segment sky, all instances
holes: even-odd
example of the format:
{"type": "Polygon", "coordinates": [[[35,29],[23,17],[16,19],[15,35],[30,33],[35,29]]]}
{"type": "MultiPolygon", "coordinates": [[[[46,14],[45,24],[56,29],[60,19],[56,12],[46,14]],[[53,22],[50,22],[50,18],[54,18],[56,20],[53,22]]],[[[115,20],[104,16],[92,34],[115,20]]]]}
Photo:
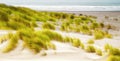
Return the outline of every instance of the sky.
{"type": "Polygon", "coordinates": [[[120,0],[0,0],[0,3],[3,3],[13,5],[120,5],[120,0]]]}
{"type": "Polygon", "coordinates": [[[119,1],[120,3],[120,0],[0,0],[0,1],[13,2],[11,1],[17,2],[17,1],[21,2],[25,1],[23,2],[28,2],[26,1],[31,2],[67,2],[71,1],[74,2],[72,1],[81,2],[79,1],[84,2],[118,2],[119,1]]]}

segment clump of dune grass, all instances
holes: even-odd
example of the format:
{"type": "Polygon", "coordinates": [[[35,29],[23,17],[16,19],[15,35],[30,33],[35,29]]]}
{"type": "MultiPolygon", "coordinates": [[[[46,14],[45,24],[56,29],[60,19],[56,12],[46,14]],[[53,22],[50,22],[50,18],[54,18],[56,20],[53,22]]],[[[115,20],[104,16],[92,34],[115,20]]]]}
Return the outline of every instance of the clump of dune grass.
{"type": "Polygon", "coordinates": [[[63,41],[66,42],[72,42],[73,38],[67,36],[63,38],[63,41]]]}
{"type": "Polygon", "coordinates": [[[90,39],[90,41],[89,39],[87,43],[90,44],[94,44],[94,40],[92,39],[90,39]]]}
{"type": "Polygon", "coordinates": [[[120,56],[120,49],[114,47],[110,47],[109,54],[111,55],[115,55],[120,56]]]}
{"type": "Polygon", "coordinates": [[[42,52],[41,54],[42,56],[46,56],[48,54],[46,52],[42,52]]]}
{"type": "Polygon", "coordinates": [[[56,18],[51,17],[50,19],[49,17],[49,21],[56,22],[56,18]]]}
{"type": "Polygon", "coordinates": [[[8,36],[6,35],[4,35],[0,37],[0,44],[3,43],[3,42],[8,40],[8,36]]]}
{"type": "Polygon", "coordinates": [[[51,23],[46,22],[42,24],[42,28],[45,29],[50,29],[55,30],[55,25],[54,25],[51,23]]]}
{"type": "Polygon", "coordinates": [[[70,37],[66,36],[65,38],[64,36],[63,42],[66,42],[72,44],[72,46],[77,47],[85,48],[84,47],[84,45],[82,44],[80,39],[70,37]]]}
{"type": "Polygon", "coordinates": [[[105,51],[109,51],[109,50],[111,47],[111,45],[107,44],[105,44],[104,47],[105,51]]]}
{"type": "Polygon", "coordinates": [[[80,32],[81,31],[80,26],[75,27],[73,28],[75,32],[80,32]]]}
{"type": "MultiPolygon", "coordinates": [[[[20,39],[23,40],[24,46],[26,48],[27,48],[33,52],[36,53],[40,52],[42,49],[43,48],[47,49],[46,48],[46,46],[43,39],[42,39],[37,35],[35,34],[33,30],[27,29],[22,29],[17,32],[17,34],[18,34],[20,39]],[[27,31],[26,32],[26,30],[27,30],[27,31]]],[[[42,38],[42,35],[41,36],[42,38]]]]}
{"type": "Polygon", "coordinates": [[[20,39],[23,39],[23,37],[27,37],[30,38],[34,37],[34,33],[33,35],[34,31],[34,30],[27,28],[25,29],[21,29],[16,32],[16,34],[18,34],[20,39]]]}
{"type": "Polygon", "coordinates": [[[110,55],[107,59],[106,61],[120,61],[120,56],[110,55]]]}
{"type": "Polygon", "coordinates": [[[25,45],[23,45],[27,48],[28,48],[35,53],[39,53],[42,49],[49,49],[48,45],[49,46],[50,43],[51,45],[50,39],[48,35],[44,34],[40,31],[36,31],[36,32],[31,30],[27,30],[27,32],[22,30],[23,31],[19,31],[19,33],[18,33],[20,38],[22,39],[25,45]]]}
{"type": "MultiPolygon", "coordinates": [[[[47,42],[46,42],[40,38],[38,37],[37,37],[30,39],[28,38],[24,39],[26,38],[23,39],[25,43],[25,47],[30,49],[33,53],[38,53],[43,49],[47,49],[45,50],[49,49],[47,47],[47,43],[46,45],[47,42]]],[[[49,43],[50,42],[48,42],[48,43],[49,43]]]]}
{"type": "Polygon", "coordinates": [[[81,43],[82,42],[78,39],[73,39],[72,41],[72,45],[76,47],[79,47],[81,43]]]}
{"type": "Polygon", "coordinates": [[[44,34],[40,31],[36,31],[35,33],[35,37],[36,36],[42,39],[43,40],[45,41],[43,42],[49,42],[50,40],[50,38],[46,35],[44,34]]]}
{"type": "Polygon", "coordinates": [[[109,16],[104,16],[105,19],[109,19],[109,16]]]}
{"type": "Polygon", "coordinates": [[[62,19],[66,19],[69,18],[69,14],[63,13],[62,15],[62,19]]]}
{"type": "Polygon", "coordinates": [[[108,38],[113,38],[112,34],[106,33],[105,37],[108,38]]]}
{"type": "Polygon", "coordinates": [[[47,44],[48,46],[48,48],[55,50],[56,50],[56,46],[52,43],[47,44]]]}
{"type": "Polygon", "coordinates": [[[89,27],[85,24],[80,27],[81,33],[86,34],[87,34],[91,35],[91,31],[89,27]]]}
{"type": "Polygon", "coordinates": [[[88,45],[85,50],[88,52],[94,53],[95,51],[95,47],[92,45],[88,45]]]}
{"type": "Polygon", "coordinates": [[[106,47],[107,47],[109,51],[108,50],[109,54],[109,58],[108,56],[107,61],[119,61],[120,59],[120,49],[118,48],[113,47],[107,44],[106,47]]]}
{"type": "Polygon", "coordinates": [[[108,29],[112,29],[112,27],[109,23],[108,25],[106,25],[107,30],[108,29]]]}
{"type": "Polygon", "coordinates": [[[8,39],[12,37],[14,34],[11,32],[10,31],[7,35],[7,37],[8,39]]]}
{"type": "Polygon", "coordinates": [[[50,30],[46,29],[47,30],[36,31],[29,29],[20,29],[22,30],[18,30],[16,34],[20,36],[19,37],[22,41],[23,39],[24,47],[27,48],[34,53],[38,53],[43,49],[47,50],[50,49],[54,49],[55,50],[56,49],[55,45],[51,43],[51,40],[57,40],[62,41],[62,36],[59,34],[50,30]]]}
{"type": "Polygon", "coordinates": [[[16,35],[12,35],[9,41],[8,42],[7,46],[4,48],[2,52],[5,53],[9,52],[13,50],[17,47],[18,40],[18,36],[16,35]]]}
{"type": "Polygon", "coordinates": [[[103,39],[105,37],[105,33],[103,31],[99,30],[95,30],[94,33],[94,38],[97,39],[103,39]]]}
{"type": "Polygon", "coordinates": [[[75,17],[75,15],[73,13],[71,16],[70,14],[70,19],[74,19],[75,17]]]}
{"type": "Polygon", "coordinates": [[[0,37],[0,43],[8,40],[14,35],[12,32],[10,32],[6,35],[4,35],[0,37]]]}
{"type": "Polygon", "coordinates": [[[95,16],[90,15],[89,17],[92,18],[97,19],[97,17],[95,16]]]}
{"type": "Polygon", "coordinates": [[[97,39],[110,38],[112,38],[112,34],[109,33],[101,30],[94,30],[94,38],[97,39]]]}
{"type": "Polygon", "coordinates": [[[85,46],[81,41],[80,47],[83,49],[85,48],[85,46]]]}
{"type": "Polygon", "coordinates": [[[120,56],[120,49],[114,47],[108,44],[107,44],[104,46],[105,50],[105,51],[109,52],[109,55],[116,55],[120,56]]]}
{"type": "Polygon", "coordinates": [[[61,26],[60,30],[65,31],[66,30],[66,26],[65,25],[61,25],[61,26]]]}
{"type": "Polygon", "coordinates": [[[91,29],[95,29],[100,28],[100,24],[96,22],[93,22],[90,26],[91,29]]]}
{"type": "Polygon", "coordinates": [[[102,51],[100,49],[96,49],[95,51],[97,55],[103,56],[102,55],[102,51]]]}
{"type": "Polygon", "coordinates": [[[60,30],[64,31],[68,31],[66,32],[70,31],[70,27],[69,29],[71,23],[68,21],[63,21],[61,26],[60,29],[60,30]]]}
{"type": "Polygon", "coordinates": [[[118,21],[119,19],[118,18],[114,18],[113,20],[118,21]]]}
{"type": "Polygon", "coordinates": [[[101,28],[105,27],[104,23],[101,22],[100,24],[101,28]]]}
{"type": "Polygon", "coordinates": [[[63,39],[62,35],[58,33],[51,30],[45,29],[41,31],[42,33],[48,36],[51,40],[54,40],[61,41],[62,43],[63,39]]]}
{"type": "Polygon", "coordinates": [[[14,21],[9,21],[8,23],[8,27],[12,29],[16,29],[15,30],[22,28],[25,28],[25,25],[21,23],[14,21]],[[19,27],[19,28],[18,29],[18,27],[19,27]]]}
{"type": "Polygon", "coordinates": [[[25,37],[23,38],[24,44],[24,48],[27,48],[34,53],[39,53],[42,49],[43,45],[44,47],[44,42],[41,41],[43,40],[38,39],[40,38],[34,39],[36,41],[33,41],[33,39],[25,37]]]}

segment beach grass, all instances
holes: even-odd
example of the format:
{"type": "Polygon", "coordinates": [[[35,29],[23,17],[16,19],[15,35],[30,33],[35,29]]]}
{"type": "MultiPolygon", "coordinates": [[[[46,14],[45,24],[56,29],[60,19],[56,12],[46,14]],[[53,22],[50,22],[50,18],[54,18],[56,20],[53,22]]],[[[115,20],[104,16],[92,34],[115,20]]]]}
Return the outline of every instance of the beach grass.
{"type": "Polygon", "coordinates": [[[93,53],[95,52],[95,47],[92,45],[88,45],[85,50],[88,52],[93,53]]]}
{"type": "Polygon", "coordinates": [[[98,47],[95,51],[97,55],[102,56],[103,54],[100,48],[99,50],[98,47]]]}
{"type": "Polygon", "coordinates": [[[90,39],[90,41],[89,39],[87,43],[90,44],[94,44],[94,40],[92,39],[90,39]]]}
{"type": "Polygon", "coordinates": [[[46,23],[42,24],[42,28],[44,29],[48,29],[55,30],[55,25],[51,24],[53,23],[44,22],[46,23]]]}
{"type": "Polygon", "coordinates": [[[17,47],[18,39],[18,35],[15,35],[11,36],[10,40],[8,40],[8,44],[7,45],[3,50],[2,52],[5,53],[9,52],[13,50],[17,47]]]}

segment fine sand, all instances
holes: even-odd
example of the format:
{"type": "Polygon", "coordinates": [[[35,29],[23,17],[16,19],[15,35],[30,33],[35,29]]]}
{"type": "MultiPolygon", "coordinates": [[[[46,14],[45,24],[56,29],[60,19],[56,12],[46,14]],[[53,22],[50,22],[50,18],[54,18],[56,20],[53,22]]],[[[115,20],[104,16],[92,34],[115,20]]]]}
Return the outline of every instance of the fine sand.
{"type": "MultiPolygon", "coordinates": [[[[52,41],[56,46],[57,50],[49,50],[45,51],[47,54],[47,56],[42,56],[40,55],[41,53],[35,55],[31,53],[28,49],[22,49],[22,44],[21,46],[22,42],[20,40],[18,46],[14,51],[13,51],[9,53],[6,54],[0,53],[0,61],[105,61],[108,56],[106,55],[108,54],[104,54],[104,56],[99,56],[94,53],[90,53],[84,52],[86,51],[80,48],[77,48],[70,45],[71,44],[64,43],[53,41],[52,41]]],[[[94,46],[95,44],[95,47],[102,49],[104,52],[103,47],[106,43],[108,43],[113,46],[119,48],[120,48],[120,24],[119,26],[120,22],[120,12],[72,12],[73,13],[79,14],[83,14],[96,16],[99,18],[97,18],[99,22],[102,22],[106,24],[109,24],[115,27],[115,29],[111,29],[109,32],[113,34],[115,36],[111,39],[109,39],[105,38],[100,40],[96,40],[94,46]],[[103,18],[106,16],[110,16],[109,17],[108,19],[103,18]],[[113,18],[118,18],[118,20],[117,20],[113,18]]],[[[86,42],[90,39],[94,37],[92,36],[90,36],[77,33],[69,32],[64,32],[57,30],[55,31],[57,32],[64,36],[68,36],[78,38],[85,44],[86,44],[86,42]]],[[[0,30],[0,35],[3,35],[8,33],[8,31],[2,30],[0,30]]],[[[6,42],[0,45],[0,50],[5,47],[5,45],[8,43],[6,42]]],[[[70,13],[72,13],[70,12],[68,12],[70,13]]]]}

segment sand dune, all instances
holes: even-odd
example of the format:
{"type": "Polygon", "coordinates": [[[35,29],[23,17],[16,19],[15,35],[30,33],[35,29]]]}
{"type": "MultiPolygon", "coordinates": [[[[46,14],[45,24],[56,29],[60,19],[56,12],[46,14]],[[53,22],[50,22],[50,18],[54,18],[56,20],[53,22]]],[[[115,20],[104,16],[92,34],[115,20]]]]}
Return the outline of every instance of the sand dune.
{"type": "MultiPolygon", "coordinates": [[[[103,56],[99,56],[93,53],[88,53],[83,50],[84,49],[74,47],[67,43],[63,43],[54,41],[51,42],[54,43],[56,45],[56,49],[58,50],[49,50],[45,51],[47,54],[47,56],[42,56],[40,55],[41,53],[36,54],[36,55],[32,53],[27,49],[23,49],[22,47],[22,43],[23,42],[19,41],[17,48],[11,52],[6,54],[0,53],[0,61],[104,61],[107,57],[107,55],[103,56]]],[[[111,39],[109,39],[105,38],[100,40],[96,40],[94,45],[96,46],[94,47],[97,47],[101,49],[103,49],[103,46],[107,43],[108,43],[113,46],[119,48],[120,48],[120,28],[119,23],[120,25],[120,20],[117,21],[113,20],[110,19],[115,17],[116,19],[116,17],[119,18],[118,15],[119,17],[120,12],[74,12],[77,14],[81,13],[83,14],[94,15],[98,17],[98,21],[102,21],[107,24],[110,24],[116,27],[117,29],[118,30],[114,29],[110,29],[112,30],[108,31],[114,35],[118,35],[116,36],[115,36],[111,39]],[[106,20],[104,17],[105,15],[106,17],[106,15],[110,17],[111,18],[106,20]]],[[[64,32],[57,30],[55,31],[59,33],[63,36],[68,36],[78,38],[85,44],[86,44],[86,42],[90,39],[94,37],[92,36],[90,36],[77,33],[71,32],[64,32]]],[[[9,31],[4,30],[0,30],[0,36],[8,33],[9,31]]],[[[7,42],[2,43],[4,44],[0,44],[0,50],[5,47],[5,44],[6,46],[7,42]]],[[[36,30],[40,30],[40,28],[36,28],[36,30]]]]}
{"type": "MultiPolygon", "coordinates": [[[[52,61],[82,61],[80,60],[85,61],[91,61],[96,60],[98,61],[106,59],[107,58],[103,58],[99,56],[98,56],[95,54],[91,53],[87,53],[83,50],[79,48],[74,47],[67,43],[63,43],[54,41],[51,41],[56,45],[56,49],[58,50],[49,50],[45,51],[47,54],[47,56],[42,56],[39,54],[35,55],[31,53],[28,49],[23,49],[22,51],[22,42],[19,42],[18,47],[14,50],[11,52],[7,54],[2,54],[1,52],[0,56],[0,60],[5,61],[38,61],[40,60],[45,61],[49,61],[47,60],[52,61]]],[[[96,48],[97,47],[99,47],[100,48],[104,46],[104,44],[109,43],[113,46],[118,47],[120,47],[120,42],[119,40],[115,40],[114,38],[112,39],[104,39],[95,41],[96,48]]],[[[55,31],[65,36],[75,37],[81,39],[82,42],[86,43],[88,39],[94,38],[92,36],[77,34],[79,33],[68,33],[59,31],[55,31]]],[[[4,45],[8,42],[4,42],[6,43],[0,45],[0,47],[4,47],[4,45]]]]}

